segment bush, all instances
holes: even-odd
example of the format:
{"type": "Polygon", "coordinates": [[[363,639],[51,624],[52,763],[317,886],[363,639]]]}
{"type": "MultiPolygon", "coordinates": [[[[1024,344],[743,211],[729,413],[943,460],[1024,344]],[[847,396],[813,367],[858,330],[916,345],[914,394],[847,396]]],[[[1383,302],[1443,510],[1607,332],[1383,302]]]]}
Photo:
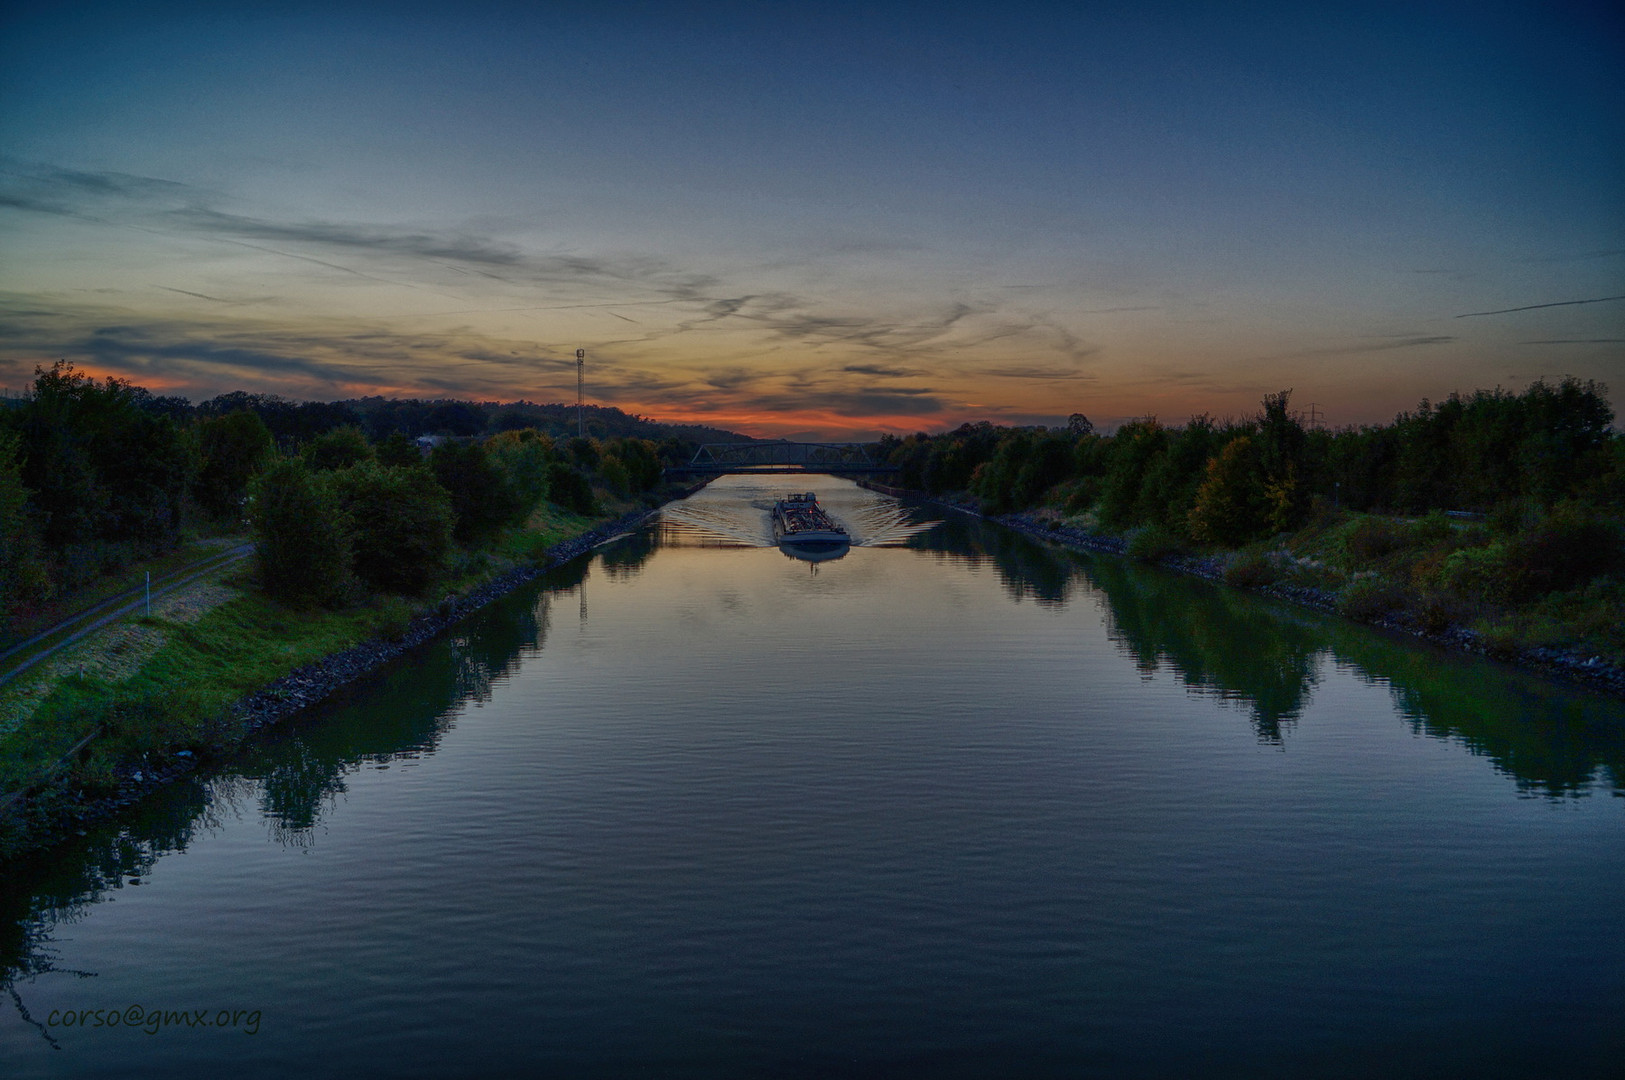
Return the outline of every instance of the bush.
{"type": "Polygon", "coordinates": [[[18,440],[14,433],[0,429],[0,620],[6,619],[18,606],[48,598],[54,590],[35,522],[28,505],[28,491],[22,484],[15,457],[18,440]]]}
{"type": "Polygon", "coordinates": [[[414,612],[411,604],[396,595],[380,600],[374,619],[374,630],[377,635],[389,641],[398,641],[404,637],[410,627],[414,612]]]}
{"type": "Polygon", "coordinates": [[[1573,510],[1563,510],[1516,536],[1508,546],[1505,554],[1506,596],[1516,603],[1549,593],[1565,591],[1579,587],[1625,563],[1621,529],[1618,524],[1573,510]]]}
{"type": "Polygon", "coordinates": [[[1154,524],[1145,527],[1134,533],[1130,539],[1126,551],[1131,557],[1154,562],[1181,552],[1181,546],[1177,537],[1168,529],[1160,525],[1154,524]]]}
{"type": "Polygon", "coordinates": [[[274,452],[274,441],[270,430],[255,412],[243,410],[221,416],[209,417],[200,422],[196,430],[199,464],[193,487],[194,498],[208,513],[217,517],[238,516],[250,481],[274,452]]]}
{"type": "Polygon", "coordinates": [[[1552,593],[1579,588],[1625,563],[1625,547],[1618,524],[1567,509],[1487,546],[1456,551],[1447,558],[1437,577],[1447,588],[1463,596],[1505,603],[1524,603],[1552,593]]]}
{"type": "Polygon", "coordinates": [[[1367,562],[1379,559],[1401,549],[1406,546],[1406,539],[1398,526],[1390,520],[1384,518],[1370,517],[1358,522],[1348,534],[1345,543],[1346,550],[1358,562],[1367,562]]]}
{"type": "Polygon", "coordinates": [[[1270,585],[1279,580],[1281,568],[1277,561],[1267,552],[1258,548],[1249,548],[1233,556],[1225,567],[1223,576],[1226,583],[1235,587],[1256,589],[1270,585]]]}
{"type": "Polygon", "coordinates": [[[352,585],[352,524],[330,480],[330,474],[312,473],[299,459],[284,459],[274,462],[251,484],[250,515],[264,589],[273,598],[292,604],[336,604],[343,600],[352,585]]]}
{"type": "Polygon", "coordinates": [[[421,467],[393,468],[367,462],[333,475],[333,480],[353,529],[353,572],[371,589],[417,596],[443,572],[446,554],[451,547],[454,516],[449,496],[428,471],[421,467]]]}
{"type": "Polygon", "coordinates": [[[197,688],[177,690],[167,689],[122,693],[110,704],[103,722],[103,731],[134,754],[183,748],[195,751],[207,751],[224,745],[228,740],[230,721],[202,690],[197,688]]]}
{"type": "Polygon", "coordinates": [[[1257,452],[1250,437],[1241,436],[1228,443],[1207,465],[1206,476],[1198,490],[1195,504],[1188,517],[1191,536],[1199,542],[1223,546],[1235,546],[1255,537],[1265,526],[1267,515],[1264,488],[1259,469],[1257,452]]]}
{"type": "Polygon", "coordinates": [[[580,472],[561,462],[555,462],[548,467],[548,488],[550,501],[571,512],[590,517],[600,512],[588,481],[580,472]]]}
{"type": "Polygon", "coordinates": [[[396,467],[409,467],[418,466],[423,463],[423,457],[415,441],[399,431],[395,431],[378,443],[375,449],[376,460],[382,465],[396,467]]]}
{"type": "Polygon", "coordinates": [[[521,519],[528,508],[482,445],[471,442],[444,442],[435,448],[430,457],[430,466],[436,479],[449,495],[455,516],[455,536],[465,543],[484,538],[503,526],[521,519]]]}
{"type": "Polygon", "coordinates": [[[526,513],[547,496],[547,479],[548,467],[555,459],[552,440],[537,433],[533,428],[501,433],[485,443],[487,454],[504,474],[510,488],[518,495],[526,513]]]}
{"type": "Polygon", "coordinates": [[[352,426],[345,426],[334,429],[316,437],[305,444],[301,452],[303,459],[310,468],[317,471],[330,471],[348,468],[373,457],[373,448],[359,428],[352,426]]]}
{"type": "Polygon", "coordinates": [[[1404,607],[1405,595],[1399,587],[1379,576],[1365,575],[1356,578],[1345,587],[1337,601],[1337,611],[1344,616],[1361,621],[1371,621],[1391,611],[1404,607]]]}

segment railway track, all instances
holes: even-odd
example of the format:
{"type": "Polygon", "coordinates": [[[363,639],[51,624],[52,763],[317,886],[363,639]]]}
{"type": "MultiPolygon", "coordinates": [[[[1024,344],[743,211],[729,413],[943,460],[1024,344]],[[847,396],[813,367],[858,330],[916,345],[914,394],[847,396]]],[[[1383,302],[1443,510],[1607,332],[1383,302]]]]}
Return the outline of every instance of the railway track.
{"type": "MultiPolygon", "coordinates": [[[[0,652],[0,686],[51,655],[143,606],[147,598],[147,587],[144,583],[110,597],[0,652]]],[[[164,597],[251,554],[254,545],[245,543],[215,554],[169,573],[151,583],[151,598],[156,599],[164,597]]]]}

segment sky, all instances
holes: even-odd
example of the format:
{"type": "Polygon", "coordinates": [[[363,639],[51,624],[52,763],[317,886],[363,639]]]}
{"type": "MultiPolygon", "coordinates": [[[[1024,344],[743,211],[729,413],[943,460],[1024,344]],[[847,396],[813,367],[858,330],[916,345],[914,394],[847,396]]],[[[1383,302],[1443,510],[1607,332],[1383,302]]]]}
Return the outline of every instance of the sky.
{"type": "Polygon", "coordinates": [[[1331,425],[1386,422],[1421,399],[1572,375],[1625,387],[1625,22],[1617,4],[781,3],[269,4],[12,3],[0,7],[0,385],[19,391],[52,359],[198,401],[235,389],[320,400],[370,395],[574,402],[576,349],[586,350],[586,400],[667,421],[706,423],[759,436],[833,439],[940,430],[968,421],[1053,425],[1080,411],[1104,429],[1133,417],[1246,416],[1277,389],[1331,425]]]}

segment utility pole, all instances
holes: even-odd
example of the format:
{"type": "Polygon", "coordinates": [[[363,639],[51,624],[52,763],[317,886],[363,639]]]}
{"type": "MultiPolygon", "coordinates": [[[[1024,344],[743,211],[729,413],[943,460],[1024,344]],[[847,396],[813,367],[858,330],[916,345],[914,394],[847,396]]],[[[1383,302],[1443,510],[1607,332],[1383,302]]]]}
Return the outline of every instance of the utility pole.
{"type": "Polygon", "coordinates": [[[578,426],[578,438],[584,438],[583,402],[584,370],[585,350],[579,347],[576,351],[576,358],[578,373],[578,400],[577,404],[578,426]]]}
{"type": "Polygon", "coordinates": [[[1317,430],[1323,428],[1325,425],[1324,413],[1320,409],[1317,403],[1311,403],[1309,415],[1309,428],[1317,430]]]}

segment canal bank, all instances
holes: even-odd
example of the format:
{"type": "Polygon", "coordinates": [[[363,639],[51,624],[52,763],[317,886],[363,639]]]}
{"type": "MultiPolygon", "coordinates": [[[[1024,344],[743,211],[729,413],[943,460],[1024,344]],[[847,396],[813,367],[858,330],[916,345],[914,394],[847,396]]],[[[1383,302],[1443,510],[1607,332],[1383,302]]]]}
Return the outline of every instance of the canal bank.
{"type": "MultiPolygon", "coordinates": [[[[205,738],[192,734],[121,756],[110,763],[91,761],[97,744],[124,717],[86,717],[86,733],[28,782],[0,794],[0,862],[50,846],[136,804],[156,790],[230,754],[253,735],[327,699],[346,686],[439,637],[467,617],[553,569],[639,527],[661,509],[657,506],[625,513],[551,546],[528,562],[503,571],[464,592],[454,592],[409,616],[374,620],[388,625],[387,629],[303,663],[237,699],[208,719],[205,738]]],[[[674,492],[664,502],[686,497],[706,486],[709,479],[674,492]]],[[[154,717],[153,727],[167,728],[167,717],[154,717]]],[[[176,697],[185,697],[186,686],[170,687],[176,697]]]]}
{"type": "MultiPolygon", "coordinates": [[[[1350,610],[1334,590],[1290,582],[1257,580],[1237,569],[1246,555],[1238,550],[1205,555],[1153,549],[1137,553],[1130,536],[1081,529],[1056,517],[1028,511],[995,516],[982,513],[975,499],[944,497],[859,479],[859,485],[882,494],[924,502],[1001,524],[1038,540],[1077,550],[1133,557],[1166,569],[1330,614],[1455,651],[1480,656],[1625,699],[1625,667],[1579,649],[1550,646],[1523,647],[1490,637],[1454,620],[1430,626],[1405,609],[1350,610]]],[[[1375,576],[1375,568],[1362,572],[1375,576]]]]}

